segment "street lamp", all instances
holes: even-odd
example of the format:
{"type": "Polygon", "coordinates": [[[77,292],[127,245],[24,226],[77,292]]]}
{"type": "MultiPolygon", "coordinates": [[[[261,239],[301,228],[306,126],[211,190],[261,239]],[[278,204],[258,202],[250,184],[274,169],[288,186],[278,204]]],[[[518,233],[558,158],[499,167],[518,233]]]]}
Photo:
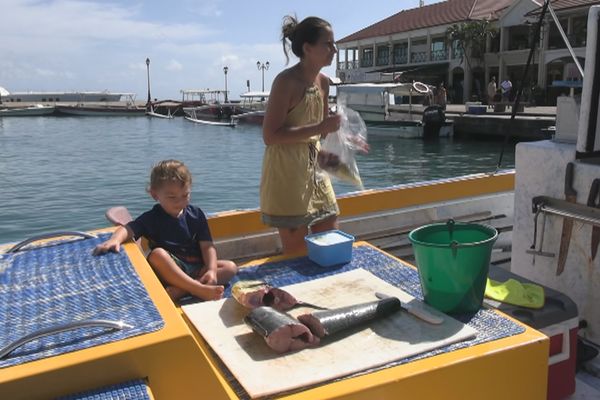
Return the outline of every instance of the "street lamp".
{"type": "Polygon", "coordinates": [[[264,71],[269,69],[269,67],[270,65],[268,60],[266,63],[262,63],[259,61],[257,61],[257,68],[260,70],[262,70],[262,90],[264,93],[264,71]]]}
{"type": "Polygon", "coordinates": [[[228,67],[226,66],[224,66],[223,69],[225,81],[225,103],[229,102],[228,101],[228,96],[227,83],[227,79],[228,67]]]}
{"type": "Polygon", "coordinates": [[[150,60],[149,58],[146,59],[147,73],[147,80],[148,94],[146,108],[149,109],[151,105],[151,101],[150,84],[149,70],[150,60]]]}

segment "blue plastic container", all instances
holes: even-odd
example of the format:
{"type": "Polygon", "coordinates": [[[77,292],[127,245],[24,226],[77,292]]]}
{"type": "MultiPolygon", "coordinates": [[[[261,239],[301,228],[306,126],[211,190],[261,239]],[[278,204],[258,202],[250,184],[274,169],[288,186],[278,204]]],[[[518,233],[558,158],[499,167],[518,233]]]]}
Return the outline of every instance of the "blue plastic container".
{"type": "Polygon", "coordinates": [[[308,235],[304,238],[307,245],[309,259],[321,266],[326,267],[350,262],[352,258],[352,247],[354,240],[353,236],[339,230],[332,230],[308,235]]]}

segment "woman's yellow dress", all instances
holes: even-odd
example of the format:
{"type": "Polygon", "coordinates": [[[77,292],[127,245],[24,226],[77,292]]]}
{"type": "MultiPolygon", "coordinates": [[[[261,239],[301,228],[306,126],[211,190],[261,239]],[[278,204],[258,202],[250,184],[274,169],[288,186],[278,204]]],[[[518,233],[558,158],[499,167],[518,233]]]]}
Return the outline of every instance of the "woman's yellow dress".
{"type": "MultiPolygon", "coordinates": [[[[304,225],[311,225],[324,219],[338,214],[338,209],[333,189],[328,175],[317,166],[317,155],[320,148],[320,135],[316,135],[298,143],[268,145],[265,150],[263,161],[260,191],[260,205],[263,222],[268,225],[280,228],[292,228],[304,225]]],[[[313,85],[307,89],[302,99],[288,114],[284,125],[292,127],[322,122],[324,108],[322,96],[317,86],[313,85]]]]}

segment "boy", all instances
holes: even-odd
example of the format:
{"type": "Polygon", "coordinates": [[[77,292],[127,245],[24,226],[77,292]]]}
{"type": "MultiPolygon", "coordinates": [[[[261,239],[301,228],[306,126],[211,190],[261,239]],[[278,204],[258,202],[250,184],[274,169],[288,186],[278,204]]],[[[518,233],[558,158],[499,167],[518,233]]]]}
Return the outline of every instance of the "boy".
{"type": "Polygon", "coordinates": [[[148,239],[151,251],[147,259],[152,268],[166,285],[167,292],[174,302],[188,293],[204,300],[216,300],[222,297],[225,285],[237,272],[237,267],[234,262],[227,260],[218,260],[206,218],[201,209],[189,204],[192,181],[191,173],[182,162],[175,160],[166,160],[158,163],[152,169],[148,191],[158,203],[154,207],[126,225],[118,228],[109,239],[94,249],[94,254],[102,254],[110,251],[119,252],[122,242],[143,236],[148,239]]]}

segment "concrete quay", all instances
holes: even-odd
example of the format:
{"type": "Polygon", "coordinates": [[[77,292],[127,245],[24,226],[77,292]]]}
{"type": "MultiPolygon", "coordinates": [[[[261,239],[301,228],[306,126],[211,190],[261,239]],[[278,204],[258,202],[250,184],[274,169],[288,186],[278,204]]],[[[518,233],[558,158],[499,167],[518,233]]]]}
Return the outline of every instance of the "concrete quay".
{"type": "Polygon", "coordinates": [[[467,113],[465,104],[448,104],[446,108],[446,119],[454,121],[454,134],[458,137],[494,138],[503,137],[508,131],[514,140],[539,140],[551,138],[551,131],[547,129],[555,125],[556,117],[556,106],[541,106],[525,107],[515,115],[515,119],[511,121],[511,108],[507,107],[505,111],[495,112],[492,108],[486,107],[484,113],[480,114],[467,113]]]}

